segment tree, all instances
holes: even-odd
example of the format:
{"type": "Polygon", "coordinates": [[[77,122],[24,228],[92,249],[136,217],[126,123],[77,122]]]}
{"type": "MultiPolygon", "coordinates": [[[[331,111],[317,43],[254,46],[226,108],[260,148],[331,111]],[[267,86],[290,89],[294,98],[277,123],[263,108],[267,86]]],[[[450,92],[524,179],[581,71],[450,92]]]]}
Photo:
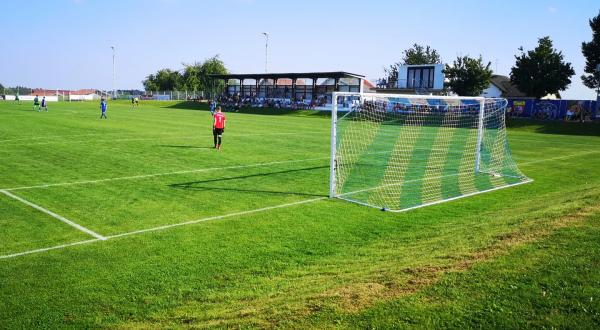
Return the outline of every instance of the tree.
{"type": "Polygon", "coordinates": [[[492,74],[492,70],[490,69],[491,63],[484,64],[481,56],[477,59],[466,56],[460,57],[460,56],[454,61],[452,66],[446,65],[444,71],[445,76],[448,80],[448,87],[455,93],[461,96],[479,96],[489,85],[492,74]]]}
{"type": "Polygon", "coordinates": [[[142,82],[146,90],[151,91],[164,90],[176,90],[199,91],[214,92],[219,90],[216,88],[224,88],[223,82],[213,82],[209,75],[212,74],[227,74],[228,71],[223,62],[217,54],[201,63],[197,62],[190,64],[183,63],[184,68],[181,73],[170,69],[162,69],[155,73],[148,75],[144,81],[142,82]]]}
{"type": "Polygon", "coordinates": [[[179,87],[181,79],[181,75],[179,72],[168,69],[161,69],[155,74],[150,74],[143,82],[145,89],[148,90],[159,91],[157,90],[166,91],[175,90],[179,87]]]}
{"type": "Polygon", "coordinates": [[[570,77],[572,77],[575,73],[570,63],[564,61],[564,56],[561,51],[554,50],[552,40],[548,37],[544,37],[539,39],[537,47],[533,50],[525,52],[521,46],[519,49],[521,54],[515,56],[516,60],[515,66],[511,70],[510,79],[516,86],[528,96],[538,98],[544,97],[549,94],[558,94],[566,89],[571,82],[570,77]]]}
{"type": "Polygon", "coordinates": [[[203,62],[200,69],[201,73],[200,80],[204,90],[214,95],[215,93],[220,94],[224,87],[224,81],[211,79],[209,75],[214,74],[227,74],[228,71],[223,61],[219,57],[219,55],[216,55],[208,59],[203,62]]]}
{"type": "Polygon", "coordinates": [[[433,64],[441,63],[441,58],[438,52],[434,49],[429,46],[428,45],[424,47],[415,43],[412,47],[404,51],[404,55],[402,60],[402,64],[407,65],[433,64]]]}
{"type": "Polygon", "coordinates": [[[197,62],[192,63],[194,64],[187,64],[183,63],[184,67],[182,77],[182,81],[181,88],[182,90],[195,91],[203,90],[200,78],[201,74],[201,64],[197,62]]]}
{"type": "Polygon", "coordinates": [[[600,72],[598,72],[598,67],[600,64],[600,12],[597,16],[589,20],[589,24],[592,30],[592,41],[582,43],[582,52],[586,60],[586,64],[584,70],[589,75],[582,75],[581,78],[585,86],[600,91],[600,72]]]}
{"type": "Polygon", "coordinates": [[[403,51],[402,61],[394,63],[387,68],[384,69],[387,76],[388,83],[396,84],[398,78],[398,70],[399,66],[404,65],[436,64],[441,63],[441,58],[438,52],[434,49],[429,46],[423,46],[415,43],[412,47],[403,51]]]}

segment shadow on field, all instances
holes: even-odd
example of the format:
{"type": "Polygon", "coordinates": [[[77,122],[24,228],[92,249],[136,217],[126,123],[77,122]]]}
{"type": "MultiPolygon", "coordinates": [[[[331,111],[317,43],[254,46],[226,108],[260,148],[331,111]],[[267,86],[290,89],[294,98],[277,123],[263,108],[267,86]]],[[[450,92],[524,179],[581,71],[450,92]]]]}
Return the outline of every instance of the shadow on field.
{"type": "Polygon", "coordinates": [[[211,179],[174,184],[168,185],[172,188],[191,190],[204,190],[227,191],[262,193],[272,194],[291,195],[313,196],[318,197],[325,197],[328,195],[322,194],[314,194],[292,191],[270,190],[249,189],[239,188],[231,188],[219,187],[218,183],[235,180],[241,180],[251,178],[266,177],[274,175],[293,173],[317,170],[329,168],[329,166],[318,166],[316,167],[312,167],[297,169],[279,171],[264,173],[245,175],[232,177],[211,179]],[[215,183],[208,186],[202,184],[215,183]]]}
{"type": "MultiPolygon", "coordinates": [[[[243,107],[236,111],[223,107],[224,113],[233,112],[247,114],[265,115],[272,116],[284,115],[287,116],[310,117],[330,117],[330,112],[326,111],[308,110],[295,110],[287,109],[265,108],[259,108],[243,107]]],[[[208,103],[204,102],[183,101],[178,103],[167,106],[164,107],[167,108],[182,110],[209,111],[208,103]]]]}
{"type": "Polygon", "coordinates": [[[550,121],[545,121],[526,119],[520,119],[514,118],[507,121],[507,127],[513,129],[524,130],[544,134],[568,135],[585,136],[600,136],[600,121],[582,123],[578,122],[550,121]]]}

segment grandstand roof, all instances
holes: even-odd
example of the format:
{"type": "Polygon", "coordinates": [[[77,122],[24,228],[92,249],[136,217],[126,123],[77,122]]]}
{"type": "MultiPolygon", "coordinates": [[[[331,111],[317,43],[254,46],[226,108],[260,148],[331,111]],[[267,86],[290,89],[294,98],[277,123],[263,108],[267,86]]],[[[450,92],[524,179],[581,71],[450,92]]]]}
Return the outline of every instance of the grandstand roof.
{"type": "Polygon", "coordinates": [[[334,72],[315,72],[293,73],[265,73],[243,74],[212,74],[208,76],[217,79],[282,79],[286,78],[290,79],[307,78],[311,79],[328,78],[357,78],[362,79],[366,78],[362,75],[347,72],[339,71],[334,72]]]}

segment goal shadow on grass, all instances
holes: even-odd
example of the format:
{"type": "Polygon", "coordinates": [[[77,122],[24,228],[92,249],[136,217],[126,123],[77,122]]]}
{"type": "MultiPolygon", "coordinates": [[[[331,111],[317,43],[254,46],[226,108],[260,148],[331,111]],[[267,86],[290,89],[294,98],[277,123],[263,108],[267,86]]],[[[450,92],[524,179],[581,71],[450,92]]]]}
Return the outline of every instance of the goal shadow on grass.
{"type": "Polygon", "coordinates": [[[302,172],[306,172],[325,169],[329,169],[329,166],[316,166],[306,168],[277,171],[265,173],[251,174],[231,177],[194,181],[181,183],[171,184],[169,186],[176,189],[197,190],[229,191],[255,193],[259,193],[285,195],[292,195],[318,197],[327,197],[327,194],[317,194],[295,191],[272,190],[262,189],[248,189],[236,187],[237,188],[225,187],[219,187],[218,183],[237,180],[241,180],[255,178],[261,178],[278,175],[302,172]],[[209,183],[213,185],[208,186],[204,185],[209,183]]]}

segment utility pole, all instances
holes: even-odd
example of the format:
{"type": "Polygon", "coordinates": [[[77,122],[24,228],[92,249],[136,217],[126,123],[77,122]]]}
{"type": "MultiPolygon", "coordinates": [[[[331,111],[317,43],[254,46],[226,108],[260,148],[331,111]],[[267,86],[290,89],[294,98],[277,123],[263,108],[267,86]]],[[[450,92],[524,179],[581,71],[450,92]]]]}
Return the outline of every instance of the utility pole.
{"type": "Polygon", "coordinates": [[[269,34],[265,32],[261,33],[265,36],[265,73],[268,73],[268,48],[269,34]]]}
{"type": "Polygon", "coordinates": [[[112,52],[112,60],[113,72],[112,83],[113,95],[113,99],[116,99],[116,95],[115,78],[115,46],[111,46],[112,52]]]}

